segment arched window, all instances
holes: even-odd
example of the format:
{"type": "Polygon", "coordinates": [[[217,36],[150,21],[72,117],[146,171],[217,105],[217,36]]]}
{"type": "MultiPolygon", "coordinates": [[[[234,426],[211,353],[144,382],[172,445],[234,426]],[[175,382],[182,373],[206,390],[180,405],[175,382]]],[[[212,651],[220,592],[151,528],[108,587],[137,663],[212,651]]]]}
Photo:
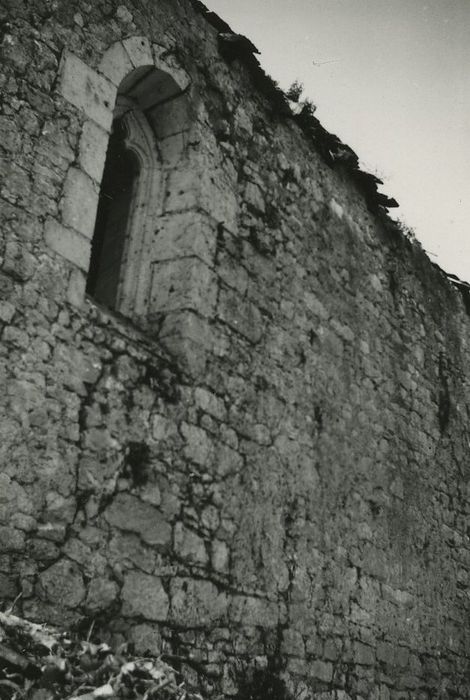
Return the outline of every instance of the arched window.
{"type": "Polygon", "coordinates": [[[166,157],[169,150],[173,154],[182,152],[183,142],[174,140],[186,125],[180,115],[185,103],[181,101],[181,90],[169,75],[152,67],[143,67],[134,70],[123,80],[118,90],[111,133],[109,140],[92,243],[91,259],[87,279],[87,293],[98,302],[115,311],[144,323],[147,316],[155,255],[155,231],[162,216],[165,192],[164,181],[169,166],[166,157]]]}
{"type": "Polygon", "coordinates": [[[204,104],[191,85],[190,78],[171,51],[139,35],[113,43],[107,50],[95,70],[66,49],[61,59],[58,89],[61,97],[76,109],[83,120],[76,162],[67,171],[57,218],[49,218],[44,229],[44,239],[48,252],[65,260],[72,268],[69,280],[68,301],[82,309],[86,285],[88,297],[130,319],[183,361],[189,372],[202,372],[205,365],[210,320],[218,302],[218,280],[214,267],[221,221],[231,232],[237,229],[237,210],[236,177],[229,158],[219,151],[204,104]]]}
{"type": "Polygon", "coordinates": [[[126,258],[129,253],[129,236],[132,210],[134,206],[139,175],[139,163],[134,153],[126,147],[126,127],[122,117],[114,121],[108,147],[100,193],[96,220],[92,243],[90,266],[87,281],[87,292],[99,302],[112,309],[118,309],[122,300],[122,293],[124,284],[123,271],[126,266],[126,258]]]}

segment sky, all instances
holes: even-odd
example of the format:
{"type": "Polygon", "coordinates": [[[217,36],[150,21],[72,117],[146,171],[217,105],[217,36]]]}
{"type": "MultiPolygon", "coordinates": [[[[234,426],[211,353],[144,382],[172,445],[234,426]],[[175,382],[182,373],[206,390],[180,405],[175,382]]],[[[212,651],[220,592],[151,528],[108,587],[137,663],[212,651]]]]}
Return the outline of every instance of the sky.
{"type": "Polygon", "coordinates": [[[247,35],[261,52],[259,59],[264,69],[286,90],[296,79],[304,84],[304,93],[317,107],[316,115],[324,126],[355,150],[363,168],[385,180],[381,190],[396,199],[401,207],[389,211],[411,228],[431,259],[448,272],[470,282],[470,0],[205,0],[205,4],[229,23],[233,31],[247,35]]]}

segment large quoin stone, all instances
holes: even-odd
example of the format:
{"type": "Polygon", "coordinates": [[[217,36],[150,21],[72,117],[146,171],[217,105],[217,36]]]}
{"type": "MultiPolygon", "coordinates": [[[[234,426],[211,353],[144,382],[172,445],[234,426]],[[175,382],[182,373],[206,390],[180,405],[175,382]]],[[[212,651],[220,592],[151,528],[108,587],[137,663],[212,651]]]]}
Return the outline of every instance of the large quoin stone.
{"type": "Polygon", "coordinates": [[[79,145],[79,162],[81,169],[97,183],[101,182],[108,143],[108,133],[101,127],[93,121],[89,120],[84,123],[79,145]]]}
{"type": "Polygon", "coordinates": [[[58,223],[54,220],[50,220],[46,223],[45,230],[45,242],[49,248],[85,272],[88,268],[91,249],[89,240],[79,233],[58,223]]]}
{"type": "Polygon", "coordinates": [[[117,87],[118,87],[124,77],[132,71],[133,67],[128,53],[121,42],[117,42],[110,47],[105,53],[97,69],[117,87]]]}
{"type": "Polygon", "coordinates": [[[64,98],[77,107],[83,110],[89,119],[91,119],[108,131],[111,127],[116,91],[116,87],[102,75],[93,70],[79,58],[67,50],[62,58],[59,88],[64,98]]]}

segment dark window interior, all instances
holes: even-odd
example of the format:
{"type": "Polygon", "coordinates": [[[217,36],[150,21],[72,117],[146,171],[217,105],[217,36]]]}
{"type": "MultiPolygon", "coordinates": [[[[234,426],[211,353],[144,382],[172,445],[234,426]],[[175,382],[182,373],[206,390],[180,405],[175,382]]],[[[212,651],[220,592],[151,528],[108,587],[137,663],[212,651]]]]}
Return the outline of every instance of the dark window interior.
{"type": "Polygon", "coordinates": [[[115,120],[109,141],[99,199],[96,222],[92,242],[91,257],[86,290],[95,300],[112,309],[117,308],[119,287],[132,206],[138,175],[138,163],[136,158],[125,146],[125,131],[121,120],[115,120]]]}

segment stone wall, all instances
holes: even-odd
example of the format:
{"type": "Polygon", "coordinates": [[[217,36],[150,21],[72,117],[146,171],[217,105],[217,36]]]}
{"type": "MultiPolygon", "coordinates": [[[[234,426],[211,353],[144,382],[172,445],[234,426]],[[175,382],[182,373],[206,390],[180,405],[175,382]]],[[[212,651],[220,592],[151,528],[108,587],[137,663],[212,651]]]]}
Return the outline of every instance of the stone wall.
{"type": "MultiPolygon", "coordinates": [[[[80,1],[2,0],[1,209],[1,365],[0,590],[3,598],[30,619],[97,629],[115,639],[134,639],[137,648],[189,659],[185,672],[198,675],[206,691],[236,693],[236,668],[245,662],[276,669],[301,698],[469,698],[468,620],[470,585],[468,431],[469,321],[460,295],[420,251],[368,210],[363,196],[343,167],[328,167],[297,124],[265,97],[247,63],[220,56],[216,30],[195,4],[167,0],[90,3],[80,1]],[[113,314],[85,297],[85,283],[100,180],[118,83],[131,71],[145,65],[162,71],[180,84],[188,106],[188,130],[162,133],[165,194],[148,248],[149,263],[162,269],[145,315],[113,314]]],[[[161,107],[153,129],[165,121],[161,107]]]]}

